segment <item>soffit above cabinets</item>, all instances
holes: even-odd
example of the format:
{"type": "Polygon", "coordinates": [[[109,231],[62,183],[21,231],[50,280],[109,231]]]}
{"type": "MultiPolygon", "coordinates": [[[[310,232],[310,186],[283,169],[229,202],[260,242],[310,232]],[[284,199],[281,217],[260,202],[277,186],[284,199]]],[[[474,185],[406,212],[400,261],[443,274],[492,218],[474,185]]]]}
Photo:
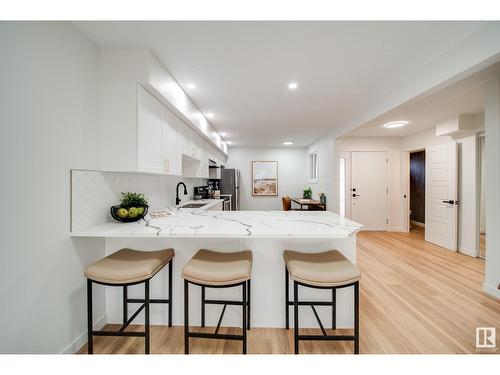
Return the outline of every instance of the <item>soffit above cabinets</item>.
{"type": "Polygon", "coordinates": [[[139,83],[155,96],[165,105],[183,120],[186,124],[221,151],[227,155],[227,146],[217,131],[208,121],[203,114],[184,91],[174,78],[161,63],[155,55],[148,48],[102,48],[100,55],[100,82],[139,83]]]}

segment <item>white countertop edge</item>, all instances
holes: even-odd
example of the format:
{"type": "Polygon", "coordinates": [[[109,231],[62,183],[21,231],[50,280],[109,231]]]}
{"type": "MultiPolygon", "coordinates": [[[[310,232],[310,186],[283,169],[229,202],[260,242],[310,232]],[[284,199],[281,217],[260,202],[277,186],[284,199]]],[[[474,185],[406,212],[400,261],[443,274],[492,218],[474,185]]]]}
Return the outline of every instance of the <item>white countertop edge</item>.
{"type": "Polygon", "coordinates": [[[225,235],[217,234],[212,235],[208,234],[197,235],[187,234],[180,234],[156,235],[151,233],[137,234],[132,234],[126,233],[120,234],[116,233],[90,232],[83,231],[81,232],[70,232],[69,236],[73,238],[162,238],[185,239],[201,239],[205,238],[210,239],[215,239],[219,238],[224,239],[301,239],[344,239],[349,238],[357,234],[362,228],[353,231],[348,234],[342,235],[293,235],[273,234],[265,235],[257,234],[247,235],[229,234],[225,235]]]}

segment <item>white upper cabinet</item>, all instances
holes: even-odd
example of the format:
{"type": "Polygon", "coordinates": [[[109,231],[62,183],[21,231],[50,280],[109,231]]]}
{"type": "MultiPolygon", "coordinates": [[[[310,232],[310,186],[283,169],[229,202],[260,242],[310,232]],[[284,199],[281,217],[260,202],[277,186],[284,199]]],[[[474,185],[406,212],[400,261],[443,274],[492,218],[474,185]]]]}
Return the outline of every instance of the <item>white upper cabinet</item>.
{"type": "Polygon", "coordinates": [[[102,107],[101,122],[101,169],[111,171],[144,172],[177,175],[182,175],[182,161],[180,151],[180,139],[179,128],[181,120],[151,94],[140,85],[105,85],[101,90],[101,99],[106,105],[102,107]]]}
{"type": "Polygon", "coordinates": [[[163,141],[163,153],[166,165],[167,173],[180,176],[182,175],[181,137],[180,130],[183,125],[181,120],[167,108],[164,108],[163,113],[164,126],[163,141]]]}
{"type": "Polygon", "coordinates": [[[162,173],[167,171],[164,154],[165,149],[164,140],[165,126],[163,118],[163,106],[151,95],[138,85],[137,112],[137,171],[162,173]]]}
{"type": "Polygon", "coordinates": [[[100,142],[101,170],[168,174],[189,177],[208,177],[208,157],[213,154],[220,163],[225,157],[226,145],[214,136],[214,130],[193,104],[182,89],[154,55],[147,48],[130,49],[102,49],[100,53],[100,142]]]}

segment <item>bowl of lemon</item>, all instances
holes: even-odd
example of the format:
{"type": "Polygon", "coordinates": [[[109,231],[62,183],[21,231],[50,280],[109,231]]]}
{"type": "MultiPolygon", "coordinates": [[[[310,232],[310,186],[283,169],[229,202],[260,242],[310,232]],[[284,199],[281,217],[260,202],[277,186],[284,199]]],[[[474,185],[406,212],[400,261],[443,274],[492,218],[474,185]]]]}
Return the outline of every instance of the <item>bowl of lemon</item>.
{"type": "Polygon", "coordinates": [[[139,220],[145,217],[148,211],[148,202],[144,194],[140,193],[135,193],[129,192],[125,193],[121,192],[121,201],[119,205],[115,205],[110,208],[110,211],[112,218],[120,222],[134,222],[139,220]]]}

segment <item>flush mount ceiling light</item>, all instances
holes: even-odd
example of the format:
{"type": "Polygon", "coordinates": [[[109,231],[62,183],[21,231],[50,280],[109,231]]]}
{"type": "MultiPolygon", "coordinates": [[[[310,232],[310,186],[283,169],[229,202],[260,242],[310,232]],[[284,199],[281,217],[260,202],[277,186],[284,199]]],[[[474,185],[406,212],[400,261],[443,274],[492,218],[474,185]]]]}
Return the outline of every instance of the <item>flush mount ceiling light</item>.
{"type": "Polygon", "coordinates": [[[285,145],[293,145],[294,143],[293,141],[287,140],[285,141],[283,141],[282,144],[285,145]]]}
{"type": "Polygon", "coordinates": [[[186,86],[187,88],[192,90],[195,89],[196,89],[196,85],[193,83],[187,83],[186,86]]]}
{"type": "Polygon", "coordinates": [[[232,143],[232,141],[227,141],[229,140],[225,141],[225,142],[227,145],[231,145],[232,143]]]}
{"type": "Polygon", "coordinates": [[[291,90],[294,90],[298,88],[298,83],[296,82],[291,82],[288,84],[288,88],[291,90]]]}
{"type": "Polygon", "coordinates": [[[406,126],[408,123],[408,121],[392,121],[394,122],[390,122],[383,125],[383,127],[389,129],[400,128],[406,126]]]}

